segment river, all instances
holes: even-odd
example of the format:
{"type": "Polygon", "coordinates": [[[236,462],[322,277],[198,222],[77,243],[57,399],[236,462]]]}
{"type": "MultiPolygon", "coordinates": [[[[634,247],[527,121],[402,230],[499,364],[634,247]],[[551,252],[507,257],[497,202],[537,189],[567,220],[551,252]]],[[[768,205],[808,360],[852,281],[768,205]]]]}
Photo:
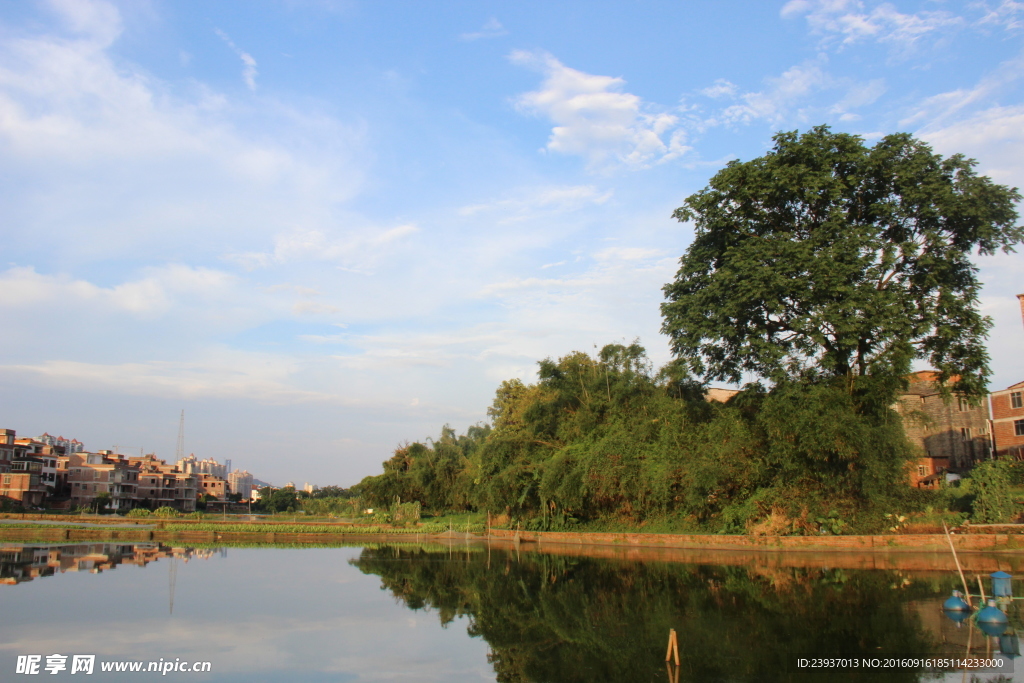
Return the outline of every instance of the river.
{"type": "Polygon", "coordinates": [[[544,683],[658,681],[828,681],[1024,680],[1009,664],[1001,673],[943,672],[910,665],[913,658],[998,658],[1010,663],[1021,623],[1016,606],[1008,608],[1011,628],[1000,638],[987,636],[968,621],[958,624],[941,611],[942,601],[961,583],[955,572],[920,569],[921,562],[906,561],[907,568],[862,569],[843,554],[790,562],[751,553],[632,559],[587,556],[583,551],[550,554],[482,544],[426,545],[367,545],[359,547],[173,547],[157,544],[5,544],[0,556],[0,680],[32,680],[16,673],[33,665],[46,680],[79,680],[84,671],[70,672],[76,656],[94,656],[90,680],[257,681],[496,681],[544,683]],[[677,633],[680,667],[664,663],[670,628],[677,633]],[[101,670],[135,662],[168,669],[167,673],[101,670]],[[840,666],[828,670],[800,665],[836,659],[840,666]],[[199,663],[209,671],[182,671],[199,663]]]}

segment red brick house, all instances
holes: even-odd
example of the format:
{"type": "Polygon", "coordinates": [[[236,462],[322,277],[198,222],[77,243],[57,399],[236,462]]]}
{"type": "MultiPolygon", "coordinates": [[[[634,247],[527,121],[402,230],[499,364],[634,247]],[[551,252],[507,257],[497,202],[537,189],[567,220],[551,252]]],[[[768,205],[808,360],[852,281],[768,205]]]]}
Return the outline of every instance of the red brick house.
{"type": "Polygon", "coordinates": [[[1018,460],[1024,460],[1024,382],[1020,382],[1005,389],[991,393],[992,428],[995,445],[995,452],[998,457],[1008,457],[1018,460]]]}

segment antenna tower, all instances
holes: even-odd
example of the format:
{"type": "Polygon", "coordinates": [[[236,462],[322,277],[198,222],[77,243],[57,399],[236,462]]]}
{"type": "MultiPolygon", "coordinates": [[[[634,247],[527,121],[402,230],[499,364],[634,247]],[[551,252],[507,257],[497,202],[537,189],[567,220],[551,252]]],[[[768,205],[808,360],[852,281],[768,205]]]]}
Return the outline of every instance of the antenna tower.
{"type": "Polygon", "coordinates": [[[175,461],[176,463],[184,458],[184,410],[182,409],[180,417],[179,427],[176,450],[175,461]]]}

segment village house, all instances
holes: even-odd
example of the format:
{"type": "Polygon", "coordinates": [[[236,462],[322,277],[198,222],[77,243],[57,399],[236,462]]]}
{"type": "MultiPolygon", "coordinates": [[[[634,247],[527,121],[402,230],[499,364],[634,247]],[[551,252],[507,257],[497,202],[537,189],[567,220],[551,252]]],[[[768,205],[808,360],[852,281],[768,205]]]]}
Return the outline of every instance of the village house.
{"type": "Polygon", "coordinates": [[[912,485],[925,487],[936,486],[947,471],[963,471],[971,468],[979,461],[992,457],[989,423],[990,414],[987,400],[973,403],[961,397],[945,398],[941,393],[936,380],[938,373],[931,371],[921,371],[910,374],[908,387],[899,398],[895,408],[901,415],[906,436],[916,448],[918,456],[914,462],[910,475],[912,485]]]}
{"type": "Polygon", "coordinates": [[[125,512],[135,507],[139,473],[138,467],[131,465],[125,457],[107,450],[94,453],[77,453],[69,456],[68,469],[68,482],[70,486],[70,498],[73,505],[80,507],[89,507],[98,495],[105,493],[109,495],[108,509],[117,512],[125,512]]]}
{"type": "Polygon", "coordinates": [[[228,489],[228,482],[224,479],[215,475],[206,473],[198,473],[198,492],[200,496],[211,495],[220,500],[226,500],[228,489]]]}
{"type": "MultiPolygon", "coordinates": [[[[1009,457],[1015,460],[1024,460],[1024,380],[1002,390],[991,393],[991,406],[995,451],[998,457],[1009,457]]],[[[1018,294],[1022,319],[1024,323],[1024,294],[1018,294]]]]}
{"type": "Polygon", "coordinates": [[[1017,460],[1024,460],[1024,382],[1020,382],[1005,389],[991,393],[991,405],[993,430],[993,436],[995,444],[995,452],[997,457],[1007,457],[1017,460]]]}
{"type": "Polygon", "coordinates": [[[198,493],[198,478],[193,474],[183,472],[179,467],[172,465],[152,454],[129,458],[129,462],[140,469],[139,485],[137,491],[138,504],[148,508],[171,507],[182,512],[192,512],[196,510],[196,500],[198,493]]]}

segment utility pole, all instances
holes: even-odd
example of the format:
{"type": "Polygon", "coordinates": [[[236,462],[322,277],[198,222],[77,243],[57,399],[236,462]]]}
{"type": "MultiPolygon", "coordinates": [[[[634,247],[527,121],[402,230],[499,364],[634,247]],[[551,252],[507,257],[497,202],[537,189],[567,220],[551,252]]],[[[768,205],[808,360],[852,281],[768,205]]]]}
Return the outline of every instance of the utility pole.
{"type": "Polygon", "coordinates": [[[175,462],[179,461],[184,458],[184,410],[182,409],[181,411],[177,441],[176,449],[175,462]]]}

